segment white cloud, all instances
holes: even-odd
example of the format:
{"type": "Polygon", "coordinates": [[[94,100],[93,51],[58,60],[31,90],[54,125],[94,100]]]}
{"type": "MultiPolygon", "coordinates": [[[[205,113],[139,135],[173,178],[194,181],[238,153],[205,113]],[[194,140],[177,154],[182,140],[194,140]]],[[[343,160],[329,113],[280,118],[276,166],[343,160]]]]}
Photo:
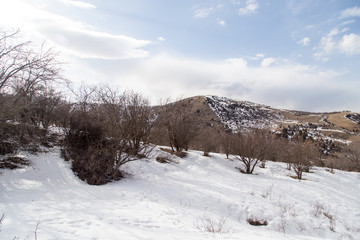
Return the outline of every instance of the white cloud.
{"type": "Polygon", "coordinates": [[[221,19],[217,19],[217,23],[221,26],[225,26],[226,24],[226,22],[225,21],[221,19]]]}
{"type": "Polygon", "coordinates": [[[268,67],[275,62],[276,62],[276,58],[268,57],[269,58],[264,58],[261,63],[261,66],[264,67],[268,67]]]}
{"type": "Polygon", "coordinates": [[[345,21],[340,24],[343,25],[343,26],[351,24],[357,22],[354,20],[347,20],[349,21],[345,21]]]}
{"type": "Polygon", "coordinates": [[[196,9],[194,11],[194,17],[197,18],[205,18],[209,15],[214,12],[215,8],[213,7],[208,7],[210,8],[206,8],[196,9]]]}
{"type": "Polygon", "coordinates": [[[160,42],[163,42],[167,40],[163,37],[160,36],[156,39],[160,42]]]}
{"type": "Polygon", "coordinates": [[[336,53],[340,53],[348,55],[355,55],[360,54],[360,35],[352,33],[341,36],[341,34],[348,31],[350,29],[345,28],[340,31],[336,28],[330,31],[326,36],[322,37],[317,48],[314,48],[318,51],[313,55],[316,59],[325,61],[329,60],[329,55],[336,53]]]}
{"type": "Polygon", "coordinates": [[[258,8],[259,8],[259,3],[258,5],[257,0],[247,0],[246,2],[246,6],[242,8],[241,7],[238,11],[238,14],[242,16],[245,15],[249,15],[255,13],[258,8]]]}
{"type": "Polygon", "coordinates": [[[96,8],[96,6],[92,4],[81,1],[71,0],[59,0],[62,2],[66,5],[72,6],[80,8],[88,9],[92,9],[96,8]]]}
{"type": "Polygon", "coordinates": [[[299,41],[298,40],[298,44],[305,46],[308,46],[310,43],[310,38],[306,37],[304,38],[299,41]]]}
{"type": "Polygon", "coordinates": [[[338,44],[339,48],[340,51],[348,55],[355,55],[360,54],[360,35],[359,35],[352,33],[351,34],[345,35],[343,36],[341,40],[338,44]]]}
{"type": "Polygon", "coordinates": [[[149,55],[147,51],[140,49],[146,46],[151,42],[143,40],[138,40],[131,37],[119,35],[114,35],[107,33],[90,30],[85,28],[81,29],[77,28],[62,27],[55,24],[44,24],[37,27],[38,31],[45,36],[49,40],[57,45],[62,50],[72,55],[84,58],[114,59],[126,59],[147,57],[149,55]]]}
{"type": "Polygon", "coordinates": [[[355,17],[360,17],[360,7],[354,6],[356,7],[348,8],[346,9],[341,12],[340,17],[340,18],[355,17]]]}
{"type": "Polygon", "coordinates": [[[147,51],[140,49],[150,44],[150,41],[136,39],[131,37],[120,35],[116,35],[98,31],[93,27],[80,22],[74,21],[66,17],[50,13],[42,9],[37,8],[22,1],[14,0],[2,6],[0,10],[0,26],[4,23],[12,23],[7,27],[21,28],[24,34],[33,35],[29,38],[35,37],[45,40],[64,52],[78,57],[87,58],[114,59],[126,59],[147,57],[149,55],[147,51]]]}
{"type": "MultiPolygon", "coordinates": [[[[155,105],[159,98],[175,97],[179,96],[186,97],[213,94],[263,103],[276,107],[316,111],[332,111],[345,108],[354,109],[357,104],[358,94],[356,90],[360,88],[360,82],[352,82],[346,86],[337,79],[342,78],[340,74],[333,71],[295,63],[288,61],[283,61],[267,67],[257,67],[249,66],[246,60],[239,58],[214,61],[206,61],[197,59],[181,57],[166,54],[162,54],[143,59],[139,59],[136,64],[122,66],[123,62],[117,64],[117,68],[108,79],[117,79],[121,87],[141,92],[146,96],[150,96],[155,105]]],[[[102,70],[107,73],[110,71],[102,70]]]]}
{"type": "Polygon", "coordinates": [[[266,55],[262,53],[259,53],[255,55],[257,56],[255,57],[260,58],[264,58],[265,56],[266,55]]]}
{"type": "Polygon", "coordinates": [[[247,67],[247,61],[245,59],[241,58],[230,58],[225,60],[225,63],[228,63],[239,68],[242,68],[243,69],[247,67]]]}

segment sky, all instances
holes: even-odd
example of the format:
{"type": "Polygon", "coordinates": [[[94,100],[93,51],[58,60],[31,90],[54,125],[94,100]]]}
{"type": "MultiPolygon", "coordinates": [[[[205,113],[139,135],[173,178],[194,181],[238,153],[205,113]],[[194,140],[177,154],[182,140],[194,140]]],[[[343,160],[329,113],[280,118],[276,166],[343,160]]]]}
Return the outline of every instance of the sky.
{"type": "Polygon", "coordinates": [[[133,90],[149,98],[152,104],[157,104],[161,99],[185,97],[200,95],[218,95],[240,100],[245,100],[280,108],[310,111],[333,111],[348,110],[360,112],[360,0],[202,0],[184,0],[180,1],[158,0],[116,0],[13,0],[2,2],[0,10],[0,29],[7,31],[20,29],[24,39],[33,41],[34,45],[39,46],[43,43],[59,52],[59,57],[64,63],[64,74],[77,89],[81,84],[92,85],[107,85],[122,90],[133,90]]]}

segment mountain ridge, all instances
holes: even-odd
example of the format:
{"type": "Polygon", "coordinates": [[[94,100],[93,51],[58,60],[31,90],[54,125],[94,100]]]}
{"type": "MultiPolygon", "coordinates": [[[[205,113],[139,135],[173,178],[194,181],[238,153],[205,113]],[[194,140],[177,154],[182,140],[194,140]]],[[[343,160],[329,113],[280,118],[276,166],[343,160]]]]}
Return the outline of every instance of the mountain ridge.
{"type": "Polygon", "coordinates": [[[222,130],[226,129],[234,131],[241,128],[253,128],[270,129],[271,131],[279,134],[288,129],[290,134],[294,134],[298,131],[306,131],[312,137],[318,139],[326,139],[344,144],[348,144],[353,141],[360,142],[360,114],[348,111],[320,112],[310,112],[294,110],[279,109],[269,106],[248,101],[243,101],[211,95],[201,95],[182,99],[177,101],[181,103],[180,105],[187,107],[188,113],[193,115],[197,124],[201,128],[206,128],[210,127],[222,130]]]}

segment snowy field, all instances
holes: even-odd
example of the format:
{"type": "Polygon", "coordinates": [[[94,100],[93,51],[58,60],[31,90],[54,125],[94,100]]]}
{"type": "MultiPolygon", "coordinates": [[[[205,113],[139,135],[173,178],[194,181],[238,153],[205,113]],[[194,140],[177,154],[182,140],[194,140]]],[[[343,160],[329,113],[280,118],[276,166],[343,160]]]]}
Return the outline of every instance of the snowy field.
{"type": "MultiPolygon", "coordinates": [[[[289,177],[293,172],[285,169],[285,164],[268,162],[265,169],[256,168],[255,175],[242,174],[234,168],[242,166],[239,162],[227,160],[221,154],[211,154],[211,157],[203,157],[201,152],[191,151],[185,159],[175,159],[178,163],[162,164],[150,159],[130,163],[123,168],[132,175],[126,179],[101,186],[90,186],[76,178],[72,172],[69,164],[60,159],[58,148],[51,152],[27,156],[32,162],[32,166],[16,170],[0,170],[0,214],[5,213],[0,239],[35,239],[39,240],[90,239],[210,239],[291,239],[295,240],[308,239],[360,239],[360,178],[358,173],[352,173],[335,170],[333,174],[321,168],[315,168],[312,173],[305,173],[303,182],[289,177]],[[248,218],[261,223],[267,222],[267,226],[253,226],[248,223],[248,218]]],[[[154,156],[167,154],[157,149],[154,156]]]]}

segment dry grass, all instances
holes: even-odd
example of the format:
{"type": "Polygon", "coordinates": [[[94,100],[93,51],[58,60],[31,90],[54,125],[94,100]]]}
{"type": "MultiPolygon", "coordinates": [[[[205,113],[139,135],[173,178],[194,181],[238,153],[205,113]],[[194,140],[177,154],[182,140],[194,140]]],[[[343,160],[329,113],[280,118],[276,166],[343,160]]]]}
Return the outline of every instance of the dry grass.
{"type": "Polygon", "coordinates": [[[345,115],[350,114],[352,113],[350,112],[342,112],[338,113],[328,114],[328,122],[336,125],[340,127],[345,128],[349,130],[360,130],[360,125],[353,122],[345,117],[345,115]]]}
{"type": "Polygon", "coordinates": [[[165,148],[161,148],[159,149],[165,152],[170,153],[172,155],[176,155],[178,157],[183,158],[187,156],[187,153],[183,151],[172,151],[171,149],[165,148]]]}
{"type": "MultiPolygon", "coordinates": [[[[305,123],[310,122],[314,124],[320,125],[324,123],[320,120],[324,117],[323,116],[322,114],[312,113],[302,114],[302,115],[294,113],[295,112],[285,111],[280,111],[280,112],[286,119],[290,120],[297,121],[300,123],[305,123]]],[[[291,125],[295,125],[293,124],[288,124],[291,125]]]]}

